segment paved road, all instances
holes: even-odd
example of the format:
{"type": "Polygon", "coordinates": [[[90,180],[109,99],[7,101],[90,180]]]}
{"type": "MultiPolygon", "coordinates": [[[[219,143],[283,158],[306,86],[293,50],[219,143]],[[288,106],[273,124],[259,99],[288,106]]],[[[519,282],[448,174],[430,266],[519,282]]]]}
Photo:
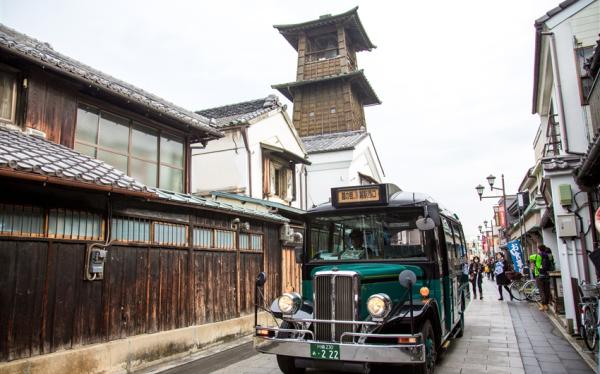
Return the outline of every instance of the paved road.
{"type": "MultiPolygon", "coordinates": [[[[466,327],[464,337],[454,340],[441,359],[436,372],[441,374],[494,373],[529,374],[548,373],[588,374],[593,372],[562,336],[543,313],[537,311],[534,305],[524,302],[497,301],[498,296],[494,282],[484,280],[484,300],[473,300],[466,312],[466,327]]],[[[232,374],[262,374],[279,373],[274,355],[254,354],[249,343],[211,357],[202,359],[168,371],[168,374],[207,373],[232,374]]],[[[314,374],[325,374],[329,372],[315,370],[310,372],[314,374]]]]}

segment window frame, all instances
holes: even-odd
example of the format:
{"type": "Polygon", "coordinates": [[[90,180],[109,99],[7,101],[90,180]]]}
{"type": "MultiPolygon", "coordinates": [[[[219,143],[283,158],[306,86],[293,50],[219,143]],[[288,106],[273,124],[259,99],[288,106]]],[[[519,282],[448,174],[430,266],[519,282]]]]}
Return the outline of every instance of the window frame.
{"type": "Polygon", "coordinates": [[[263,191],[265,191],[265,197],[275,197],[287,203],[291,203],[297,200],[296,177],[296,163],[285,161],[268,153],[263,153],[263,191]],[[288,182],[291,182],[291,196],[288,196],[288,182]],[[289,180],[286,174],[289,174],[291,178],[289,180]]]}
{"type": "Polygon", "coordinates": [[[591,53],[589,57],[593,55],[595,46],[579,46],[573,49],[577,77],[578,89],[579,87],[580,102],[582,106],[588,105],[588,100],[587,100],[593,86],[594,77],[589,76],[589,72],[586,71],[584,67],[587,59],[585,56],[586,50],[591,53]],[[589,86],[590,90],[588,92],[584,92],[584,86],[583,81],[588,79],[590,84],[589,86]],[[583,56],[579,54],[582,52],[583,56]],[[581,74],[585,71],[584,75],[581,74]]]}
{"type": "Polygon", "coordinates": [[[151,125],[133,116],[117,111],[111,109],[107,110],[96,104],[90,103],[86,101],[79,101],[77,105],[78,112],[83,106],[83,110],[92,109],[97,111],[98,120],[96,123],[96,130],[95,143],[96,144],[76,139],[78,116],[75,120],[75,130],[73,138],[73,149],[78,144],[94,149],[94,158],[98,159],[98,151],[110,152],[127,158],[127,170],[121,170],[128,175],[132,175],[132,160],[150,163],[156,166],[156,179],[154,185],[151,185],[145,181],[139,181],[152,187],[161,188],[161,180],[160,176],[161,166],[168,167],[180,171],[182,175],[181,180],[181,191],[172,190],[172,191],[185,193],[187,189],[186,185],[187,171],[187,153],[188,149],[185,136],[174,131],[166,130],[161,127],[151,125]],[[128,135],[127,146],[127,154],[123,154],[122,150],[117,150],[100,144],[100,134],[102,130],[100,124],[102,113],[122,119],[127,123],[127,131],[128,135]],[[134,129],[156,137],[157,141],[157,155],[156,160],[152,160],[136,156],[132,152],[132,138],[134,129]],[[161,161],[161,142],[163,138],[173,140],[182,144],[181,162],[181,166],[161,161]]]}
{"type": "Polygon", "coordinates": [[[19,75],[20,71],[16,69],[6,65],[0,63],[0,74],[4,74],[8,76],[12,76],[13,80],[12,85],[12,90],[11,107],[10,112],[11,118],[6,118],[0,117],[0,122],[8,124],[17,125],[18,120],[17,111],[19,99],[19,75]]]}

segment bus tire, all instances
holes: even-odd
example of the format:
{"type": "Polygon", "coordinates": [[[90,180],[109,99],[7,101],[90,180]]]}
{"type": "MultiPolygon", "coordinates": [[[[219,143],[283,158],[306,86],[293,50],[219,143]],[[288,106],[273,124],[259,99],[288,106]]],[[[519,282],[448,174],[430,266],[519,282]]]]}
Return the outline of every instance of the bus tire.
{"type": "Polygon", "coordinates": [[[416,373],[423,374],[433,374],[435,370],[435,366],[437,357],[437,349],[435,336],[431,321],[427,320],[423,323],[421,331],[423,336],[423,340],[425,347],[425,362],[417,367],[416,373]]]}
{"type": "Polygon", "coordinates": [[[304,374],[306,369],[296,367],[294,357],[287,356],[277,355],[277,363],[280,370],[285,374],[304,374]]]}

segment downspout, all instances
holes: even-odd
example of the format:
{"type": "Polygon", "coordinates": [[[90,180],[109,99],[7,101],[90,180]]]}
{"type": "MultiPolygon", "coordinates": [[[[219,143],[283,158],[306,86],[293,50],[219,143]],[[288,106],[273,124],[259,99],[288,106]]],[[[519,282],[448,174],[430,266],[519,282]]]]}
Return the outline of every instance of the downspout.
{"type": "Polygon", "coordinates": [[[569,146],[568,134],[566,130],[566,123],[564,111],[564,102],[562,92],[562,87],[559,69],[558,66],[558,59],[556,49],[556,41],[555,36],[553,32],[541,32],[541,36],[550,36],[550,47],[552,58],[552,62],[553,72],[555,79],[557,91],[558,101],[560,108],[559,112],[560,118],[560,127],[562,135],[564,139],[564,151],[566,154],[579,155],[583,155],[583,153],[571,152],[570,153],[569,146]]]}
{"type": "Polygon", "coordinates": [[[245,126],[241,128],[241,134],[243,139],[247,154],[248,179],[248,196],[253,197],[252,184],[252,170],[251,153],[250,146],[248,138],[248,130],[249,126],[245,126]]]}

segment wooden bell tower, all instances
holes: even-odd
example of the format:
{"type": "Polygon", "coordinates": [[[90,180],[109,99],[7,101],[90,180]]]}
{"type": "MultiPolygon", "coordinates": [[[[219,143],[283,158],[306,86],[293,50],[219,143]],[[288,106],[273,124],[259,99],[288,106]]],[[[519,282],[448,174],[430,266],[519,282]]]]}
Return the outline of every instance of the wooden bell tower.
{"type": "Polygon", "coordinates": [[[345,132],[366,129],[364,106],[381,103],[362,71],[357,68],[356,52],[369,51],[376,47],[369,39],[358,16],[357,7],[349,11],[338,15],[324,15],[315,20],[297,24],[274,26],[298,52],[296,81],[272,86],[293,102],[293,122],[300,136],[318,135],[345,132]]]}

